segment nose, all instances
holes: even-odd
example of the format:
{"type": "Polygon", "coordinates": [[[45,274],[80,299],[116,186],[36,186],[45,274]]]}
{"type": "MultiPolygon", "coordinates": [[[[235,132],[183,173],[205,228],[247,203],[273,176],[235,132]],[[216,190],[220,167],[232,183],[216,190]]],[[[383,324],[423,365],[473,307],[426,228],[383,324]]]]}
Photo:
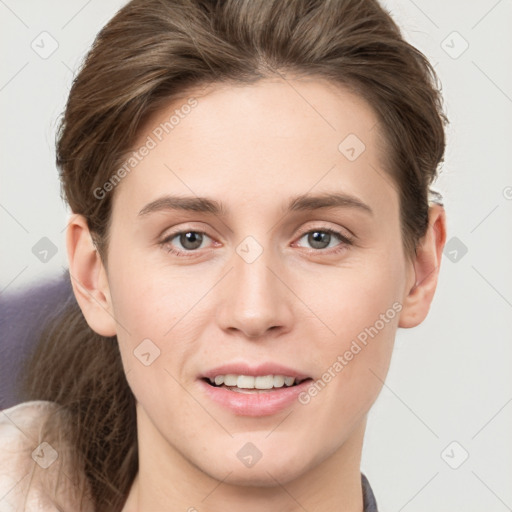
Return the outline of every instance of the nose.
{"type": "Polygon", "coordinates": [[[249,245],[249,250],[244,253],[244,245],[238,247],[234,254],[231,262],[234,267],[222,282],[217,314],[217,320],[221,328],[228,331],[243,333],[248,338],[264,338],[271,335],[276,336],[291,329],[292,323],[292,301],[293,293],[287,288],[283,267],[277,256],[266,248],[255,247],[254,243],[249,245]],[[251,259],[262,250],[255,260],[251,259]]]}

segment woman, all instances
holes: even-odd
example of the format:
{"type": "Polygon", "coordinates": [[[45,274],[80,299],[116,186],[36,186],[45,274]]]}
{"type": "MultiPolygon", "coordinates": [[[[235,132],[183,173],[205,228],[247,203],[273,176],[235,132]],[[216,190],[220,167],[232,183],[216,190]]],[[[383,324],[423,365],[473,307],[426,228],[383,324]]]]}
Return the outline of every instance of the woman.
{"type": "Polygon", "coordinates": [[[6,412],[23,424],[24,434],[12,433],[17,446],[4,456],[13,476],[32,475],[19,492],[19,499],[51,509],[114,511],[342,510],[348,512],[377,510],[375,499],[360,464],[367,414],[380,392],[389,364],[397,329],[415,327],[425,319],[435,292],[446,233],[445,213],[437,195],[428,196],[444,152],[444,115],[433,69],[422,54],[403,40],[396,25],[375,0],[136,0],[127,4],[100,32],[71,90],[57,140],[57,159],[65,196],[73,212],[67,229],[68,267],[77,303],[47,329],[26,370],[24,403],[6,412]]]}

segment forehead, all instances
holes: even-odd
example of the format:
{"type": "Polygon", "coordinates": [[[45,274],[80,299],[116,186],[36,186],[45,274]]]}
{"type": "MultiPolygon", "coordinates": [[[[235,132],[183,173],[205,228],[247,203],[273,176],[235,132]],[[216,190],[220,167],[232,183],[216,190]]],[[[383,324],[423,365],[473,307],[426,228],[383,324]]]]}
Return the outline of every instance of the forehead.
{"type": "Polygon", "coordinates": [[[225,202],[252,204],[277,201],[280,196],[300,195],[307,192],[344,191],[377,203],[384,193],[394,194],[394,185],[383,169],[383,141],[374,111],[362,98],[346,89],[321,79],[265,79],[250,85],[215,84],[206,88],[191,90],[151,116],[142,128],[131,150],[140,153],[144,146],[148,147],[117,188],[113,202],[131,203],[136,207],[164,192],[187,195],[214,196],[225,202]]]}

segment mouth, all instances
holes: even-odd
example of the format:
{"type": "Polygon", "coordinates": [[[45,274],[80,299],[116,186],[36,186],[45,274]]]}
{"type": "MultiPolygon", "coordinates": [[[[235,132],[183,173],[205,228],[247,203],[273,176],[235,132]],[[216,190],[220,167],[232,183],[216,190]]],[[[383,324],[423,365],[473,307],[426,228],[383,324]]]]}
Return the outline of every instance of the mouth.
{"type": "Polygon", "coordinates": [[[267,393],[279,390],[285,388],[290,388],[295,387],[306,381],[313,380],[309,377],[303,378],[284,375],[275,375],[271,374],[254,376],[250,375],[221,374],[213,377],[206,377],[202,379],[207,384],[215,388],[223,388],[232,392],[252,394],[267,393]]]}
{"type": "Polygon", "coordinates": [[[208,370],[198,376],[198,382],[205,398],[225,410],[237,416],[245,416],[260,417],[276,414],[294,406],[297,402],[299,395],[311,385],[313,378],[297,369],[274,362],[269,361],[256,364],[243,361],[233,361],[208,370]]]}

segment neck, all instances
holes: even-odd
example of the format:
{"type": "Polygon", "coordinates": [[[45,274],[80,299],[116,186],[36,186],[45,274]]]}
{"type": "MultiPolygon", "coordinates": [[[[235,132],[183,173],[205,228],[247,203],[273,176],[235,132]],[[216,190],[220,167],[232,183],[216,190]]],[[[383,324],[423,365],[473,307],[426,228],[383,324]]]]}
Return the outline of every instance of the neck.
{"type": "Polygon", "coordinates": [[[361,452],[366,420],[356,427],[345,443],[323,460],[312,462],[309,468],[294,479],[286,481],[277,474],[267,472],[268,481],[249,486],[236,484],[229,471],[223,480],[216,479],[192,463],[164,439],[159,440],[167,446],[163,451],[161,443],[144,442],[159,434],[147,417],[138,414],[139,470],[131,488],[122,512],[140,512],[150,510],[168,511],[181,510],[189,512],[234,512],[242,509],[246,512],[302,512],[307,509],[319,512],[363,512],[363,504],[360,468],[361,452]]]}

